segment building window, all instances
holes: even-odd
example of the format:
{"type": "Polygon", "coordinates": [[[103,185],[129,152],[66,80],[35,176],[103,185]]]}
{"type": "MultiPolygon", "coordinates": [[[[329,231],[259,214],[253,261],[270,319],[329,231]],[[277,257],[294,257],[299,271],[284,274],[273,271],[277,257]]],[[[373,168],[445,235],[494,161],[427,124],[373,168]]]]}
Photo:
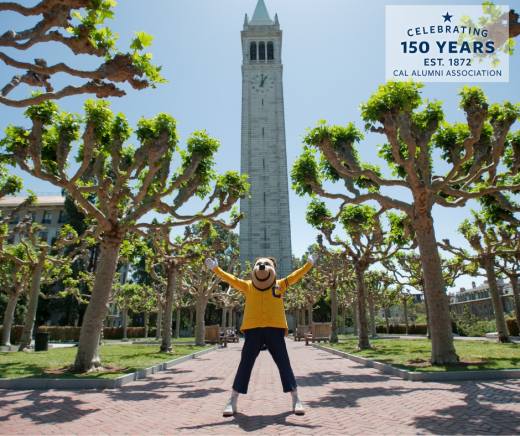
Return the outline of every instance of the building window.
{"type": "Polygon", "coordinates": [[[273,60],[274,58],[274,46],[273,42],[268,42],[267,45],[267,59],[269,60],[273,60]]]}
{"type": "Polygon", "coordinates": [[[266,53],[265,44],[264,42],[260,42],[259,45],[259,60],[265,60],[266,58],[266,53]]]}
{"type": "Polygon", "coordinates": [[[51,224],[52,219],[52,215],[50,211],[44,210],[43,213],[42,220],[42,224],[51,224]]]}
{"type": "Polygon", "coordinates": [[[250,60],[257,60],[257,46],[256,42],[251,42],[250,45],[250,60]]]}
{"type": "Polygon", "coordinates": [[[47,242],[48,238],[48,232],[46,231],[43,231],[39,232],[39,238],[44,241],[47,242]]]}
{"type": "Polygon", "coordinates": [[[60,223],[61,224],[66,222],[66,220],[67,216],[65,211],[64,210],[60,210],[59,213],[58,223],[60,223]]]}

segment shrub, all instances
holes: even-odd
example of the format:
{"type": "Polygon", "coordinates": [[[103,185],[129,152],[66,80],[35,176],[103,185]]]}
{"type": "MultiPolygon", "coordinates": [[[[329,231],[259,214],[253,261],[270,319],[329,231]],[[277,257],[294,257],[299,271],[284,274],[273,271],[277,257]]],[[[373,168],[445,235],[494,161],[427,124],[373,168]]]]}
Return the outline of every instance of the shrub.
{"type": "Polygon", "coordinates": [[[496,330],[496,322],[493,320],[478,320],[471,323],[457,323],[457,328],[456,332],[462,336],[484,336],[488,333],[495,332],[496,330]]]}
{"type": "Polygon", "coordinates": [[[452,313],[453,325],[454,323],[453,331],[461,336],[485,336],[486,333],[496,332],[496,324],[495,320],[485,320],[478,317],[471,313],[466,306],[462,314],[456,314],[452,313]]]}
{"type": "Polygon", "coordinates": [[[519,328],[515,318],[508,318],[506,320],[509,333],[512,336],[520,336],[519,328]]]}
{"type": "MultiPolygon", "coordinates": [[[[44,333],[49,333],[49,341],[70,341],[75,342],[79,341],[81,327],[67,326],[40,326],[37,331],[44,333]]],[[[123,327],[113,327],[111,328],[104,328],[103,333],[103,339],[123,339],[123,327]]],[[[144,327],[127,327],[127,338],[144,338],[144,327]]],[[[11,344],[17,344],[22,334],[23,326],[17,325],[12,327],[11,334],[11,344]]],[[[149,330],[149,338],[154,338],[156,329],[152,326],[149,330]]],[[[0,336],[4,327],[0,326],[0,336]]]]}

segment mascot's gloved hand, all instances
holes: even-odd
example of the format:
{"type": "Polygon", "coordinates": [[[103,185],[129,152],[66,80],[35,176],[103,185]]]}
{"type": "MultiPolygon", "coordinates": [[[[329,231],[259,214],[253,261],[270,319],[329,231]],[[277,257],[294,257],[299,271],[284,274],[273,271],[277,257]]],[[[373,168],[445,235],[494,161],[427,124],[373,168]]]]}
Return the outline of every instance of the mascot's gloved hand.
{"type": "Polygon", "coordinates": [[[316,263],[318,259],[318,255],[316,254],[312,254],[308,256],[308,263],[309,261],[312,265],[316,265],[314,264],[316,263]]]}
{"type": "Polygon", "coordinates": [[[205,260],[205,264],[207,268],[213,271],[218,265],[218,263],[216,259],[208,258],[205,260]]]}

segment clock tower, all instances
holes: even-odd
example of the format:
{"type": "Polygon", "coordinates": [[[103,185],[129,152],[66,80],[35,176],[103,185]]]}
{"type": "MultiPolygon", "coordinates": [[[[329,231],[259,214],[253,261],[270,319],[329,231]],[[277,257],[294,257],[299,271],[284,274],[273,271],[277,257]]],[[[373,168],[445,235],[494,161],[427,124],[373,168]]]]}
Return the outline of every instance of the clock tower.
{"type": "Polygon", "coordinates": [[[242,98],[241,171],[248,174],[251,186],[250,197],[241,200],[241,212],[246,216],[240,223],[240,259],[243,266],[247,260],[252,263],[257,257],[272,256],[276,258],[278,265],[278,277],[284,277],[292,271],[292,259],[285,130],[281,55],[282,35],[277,15],[271,19],[263,0],[258,0],[253,16],[250,20],[246,14],[241,34],[243,59],[242,68],[242,98]]]}

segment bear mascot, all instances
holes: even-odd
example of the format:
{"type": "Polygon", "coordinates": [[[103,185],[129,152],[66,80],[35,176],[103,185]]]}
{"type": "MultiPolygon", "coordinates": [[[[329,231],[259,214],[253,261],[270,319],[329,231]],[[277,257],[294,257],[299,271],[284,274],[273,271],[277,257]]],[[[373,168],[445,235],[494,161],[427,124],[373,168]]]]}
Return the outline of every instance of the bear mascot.
{"type": "Polygon", "coordinates": [[[307,263],[301,268],[295,271],[285,278],[277,280],[276,269],[276,259],[269,257],[258,258],[254,263],[251,275],[251,280],[242,280],[220,269],[216,259],[206,258],[206,266],[225,282],[242,293],[245,298],[245,307],[242,325],[240,329],[244,334],[245,340],[241,355],[241,360],[233,383],[231,397],[224,409],[223,416],[231,416],[236,413],[238,395],[247,393],[251,373],[256,359],[260,351],[264,347],[268,349],[279,370],[284,392],[291,392],[294,413],[301,416],[305,413],[303,405],[298,396],[296,381],[291,366],[285,342],[285,337],[288,333],[288,329],[283,301],[283,296],[288,287],[296,283],[313,267],[315,260],[314,256],[309,256],[307,263]]]}

